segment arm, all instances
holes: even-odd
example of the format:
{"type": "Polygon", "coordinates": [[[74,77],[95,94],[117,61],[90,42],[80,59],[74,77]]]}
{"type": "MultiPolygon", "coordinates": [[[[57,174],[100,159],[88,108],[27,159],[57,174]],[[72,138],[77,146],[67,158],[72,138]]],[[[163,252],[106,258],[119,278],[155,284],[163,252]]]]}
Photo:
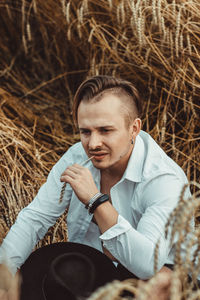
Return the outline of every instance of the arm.
{"type": "Polygon", "coordinates": [[[170,214],[176,205],[179,199],[179,196],[183,186],[183,182],[173,175],[162,175],[149,182],[138,191],[138,200],[143,207],[143,214],[135,229],[126,219],[119,215],[117,224],[105,232],[100,237],[103,242],[104,247],[108,249],[116,259],[130,271],[138,277],[142,279],[148,279],[154,275],[154,254],[157,241],[160,240],[159,246],[158,269],[159,271],[167,261],[172,245],[170,245],[170,236],[165,240],[165,225],[170,214]]]}
{"type": "Polygon", "coordinates": [[[66,188],[64,199],[62,203],[59,203],[59,199],[62,186],[60,179],[60,175],[64,170],[71,162],[71,157],[70,153],[66,153],[53,168],[49,174],[47,181],[40,189],[34,200],[25,208],[20,212],[15,223],[10,230],[3,242],[0,249],[0,259],[1,263],[4,258],[8,259],[10,268],[13,273],[22,265],[33,249],[38,241],[45,235],[49,227],[53,225],[66,208],[70,200],[72,191],[69,185],[66,188]]]}
{"type": "MultiPolygon", "coordinates": [[[[168,237],[166,241],[164,230],[169,215],[176,205],[183,185],[183,181],[179,179],[174,175],[160,175],[143,185],[138,193],[140,203],[145,207],[144,212],[138,224],[136,229],[124,218],[120,215],[112,205],[108,202],[102,204],[94,211],[95,218],[100,229],[103,234],[100,237],[103,242],[104,247],[121,263],[129,270],[141,279],[147,279],[154,275],[154,254],[156,243],[160,238],[158,269],[160,270],[166,262],[171,248],[168,237]]],[[[86,169],[77,165],[75,165],[66,170],[60,180],[69,182],[80,201],[86,204],[98,191],[94,183],[91,173],[86,169]]]]}
{"type": "Polygon", "coordinates": [[[94,213],[94,216],[97,223],[101,232],[102,233],[103,233],[112,227],[116,224],[117,224],[118,217],[119,215],[115,208],[113,207],[111,203],[107,201],[108,202],[106,202],[102,204],[98,207],[97,208],[94,213]]]}

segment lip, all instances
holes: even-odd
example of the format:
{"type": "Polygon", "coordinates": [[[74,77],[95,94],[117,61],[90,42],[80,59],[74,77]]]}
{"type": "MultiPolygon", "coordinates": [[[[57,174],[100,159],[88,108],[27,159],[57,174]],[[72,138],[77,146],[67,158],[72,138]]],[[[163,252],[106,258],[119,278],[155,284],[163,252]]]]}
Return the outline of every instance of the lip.
{"type": "Polygon", "coordinates": [[[94,153],[90,154],[94,157],[92,158],[96,160],[100,160],[104,159],[107,154],[108,153],[94,153]]]}

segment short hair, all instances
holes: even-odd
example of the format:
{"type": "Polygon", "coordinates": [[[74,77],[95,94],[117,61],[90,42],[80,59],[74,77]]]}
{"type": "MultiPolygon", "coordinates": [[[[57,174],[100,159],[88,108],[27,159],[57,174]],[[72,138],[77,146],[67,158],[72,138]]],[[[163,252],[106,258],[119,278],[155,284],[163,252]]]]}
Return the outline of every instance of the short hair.
{"type": "Polygon", "coordinates": [[[134,85],[130,82],[122,79],[110,76],[104,75],[99,75],[90,78],[86,80],[80,85],[75,94],[73,104],[73,116],[74,122],[77,126],[78,120],[77,116],[78,112],[78,107],[83,100],[84,102],[97,101],[101,100],[105,93],[111,93],[121,97],[120,99],[127,105],[126,116],[126,121],[128,125],[131,120],[141,116],[142,112],[142,101],[137,90],[134,85]]]}

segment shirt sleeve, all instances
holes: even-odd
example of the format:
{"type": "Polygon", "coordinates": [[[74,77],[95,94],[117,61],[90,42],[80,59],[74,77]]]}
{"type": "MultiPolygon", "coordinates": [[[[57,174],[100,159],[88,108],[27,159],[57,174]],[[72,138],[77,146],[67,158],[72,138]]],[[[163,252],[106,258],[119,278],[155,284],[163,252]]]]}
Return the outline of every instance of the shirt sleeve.
{"type": "Polygon", "coordinates": [[[123,265],[131,272],[141,279],[147,279],[154,275],[154,254],[156,245],[159,239],[158,269],[161,269],[166,262],[170,251],[172,247],[170,244],[170,234],[166,240],[165,235],[165,225],[170,214],[177,204],[184,182],[174,175],[163,175],[155,178],[140,189],[138,194],[139,200],[144,209],[142,216],[135,229],[123,216],[119,215],[117,224],[112,227],[101,235],[100,238],[103,242],[104,247],[123,265]]]}
{"type": "Polygon", "coordinates": [[[60,194],[63,185],[60,181],[60,176],[67,166],[73,163],[69,150],[65,154],[55,165],[50,172],[46,182],[40,189],[37,195],[31,203],[20,212],[15,223],[11,228],[3,242],[0,248],[0,262],[5,262],[9,267],[13,273],[23,264],[39,240],[42,239],[50,227],[55,224],[57,219],[65,210],[68,205],[71,198],[72,191],[71,187],[67,183],[62,203],[59,203],[60,194]]]}

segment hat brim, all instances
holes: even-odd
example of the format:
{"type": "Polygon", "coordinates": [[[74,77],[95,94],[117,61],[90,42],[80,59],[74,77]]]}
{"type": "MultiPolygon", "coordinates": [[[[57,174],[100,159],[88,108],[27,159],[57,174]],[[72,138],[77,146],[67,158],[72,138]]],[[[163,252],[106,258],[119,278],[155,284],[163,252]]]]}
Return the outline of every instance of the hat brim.
{"type": "Polygon", "coordinates": [[[44,300],[42,289],[42,285],[43,279],[48,270],[51,263],[56,257],[64,253],[77,252],[85,255],[91,260],[95,267],[95,271],[96,275],[94,285],[94,290],[103,285],[116,279],[119,279],[118,271],[112,261],[105,255],[96,249],[89,246],[77,243],[67,242],[59,242],[61,243],[56,243],[45,246],[38,249],[32,253],[21,268],[22,281],[21,292],[20,300],[44,300]]]}

